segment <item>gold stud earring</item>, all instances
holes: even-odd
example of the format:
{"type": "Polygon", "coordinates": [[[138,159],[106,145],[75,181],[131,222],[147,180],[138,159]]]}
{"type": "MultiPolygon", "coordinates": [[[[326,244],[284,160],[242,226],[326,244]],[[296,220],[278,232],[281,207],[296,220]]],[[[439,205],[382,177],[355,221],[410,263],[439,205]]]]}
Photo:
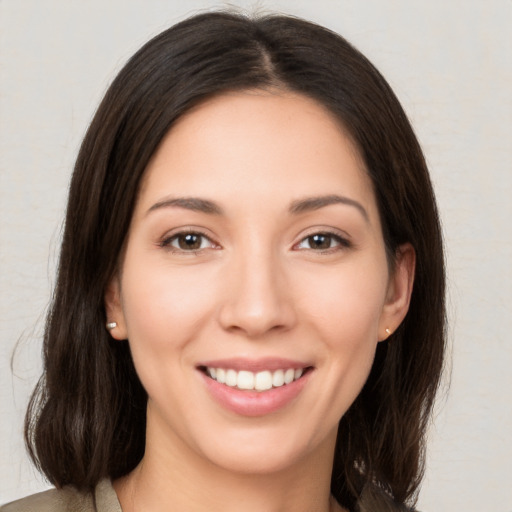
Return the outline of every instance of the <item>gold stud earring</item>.
{"type": "Polygon", "coordinates": [[[392,334],[392,332],[389,328],[385,328],[385,332],[386,332],[388,336],[392,334]]]}

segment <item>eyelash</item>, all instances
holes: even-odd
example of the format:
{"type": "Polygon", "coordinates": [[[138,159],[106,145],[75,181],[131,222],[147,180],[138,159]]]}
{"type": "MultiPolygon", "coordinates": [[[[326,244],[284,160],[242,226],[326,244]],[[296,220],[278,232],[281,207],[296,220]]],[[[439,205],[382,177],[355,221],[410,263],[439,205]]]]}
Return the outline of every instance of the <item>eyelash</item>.
{"type": "MultiPolygon", "coordinates": [[[[213,242],[209,236],[199,230],[184,230],[176,233],[163,239],[159,245],[163,248],[175,253],[196,255],[205,249],[210,248],[219,248],[220,246],[213,242]],[[173,246],[173,242],[179,242],[179,238],[193,236],[201,240],[200,247],[195,249],[186,249],[173,246]],[[208,241],[211,247],[201,247],[204,241],[208,241]]],[[[312,247],[301,249],[319,253],[328,253],[335,252],[339,250],[351,248],[352,244],[348,239],[336,233],[329,231],[314,231],[301,239],[293,248],[298,248],[302,244],[309,241],[309,244],[316,237],[326,237],[337,244],[331,247],[316,249],[312,247]]]]}
{"type": "Polygon", "coordinates": [[[299,246],[307,241],[311,241],[316,237],[324,237],[330,239],[330,241],[334,241],[336,244],[335,246],[331,247],[316,249],[311,247],[303,249],[306,250],[321,253],[329,253],[344,249],[348,249],[352,247],[352,243],[346,238],[337,233],[330,231],[315,231],[302,238],[299,243],[294,245],[295,248],[299,246]]]}
{"type": "Polygon", "coordinates": [[[174,247],[172,243],[179,240],[180,238],[190,236],[194,236],[201,239],[201,247],[205,240],[209,242],[210,246],[216,248],[219,246],[213,242],[210,237],[200,231],[191,229],[189,230],[183,230],[165,238],[161,241],[159,245],[163,248],[169,250],[170,252],[184,254],[188,253],[191,254],[197,254],[206,248],[200,247],[196,249],[185,249],[178,247],[174,247]]]}

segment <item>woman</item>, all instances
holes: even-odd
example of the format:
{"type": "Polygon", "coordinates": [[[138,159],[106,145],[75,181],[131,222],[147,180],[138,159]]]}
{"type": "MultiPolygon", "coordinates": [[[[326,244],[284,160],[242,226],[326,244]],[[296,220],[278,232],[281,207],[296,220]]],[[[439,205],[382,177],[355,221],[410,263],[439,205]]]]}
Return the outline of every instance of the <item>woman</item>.
{"type": "Polygon", "coordinates": [[[421,149],[394,94],[376,69],[340,36],[306,21],[280,16],[251,19],[223,12],[192,17],[152,39],[129,61],[110,87],[85,137],[72,177],[57,285],[45,332],[44,374],[29,407],[25,432],[30,453],[37,466],[58,489],[9,504],[2,510],[88,510],[106,511],[172,510],[403,510],[414,505],[422,474],[424,436],[441,372],[444,346],[444,275],[441,237],[434,197],[421,149]]]}

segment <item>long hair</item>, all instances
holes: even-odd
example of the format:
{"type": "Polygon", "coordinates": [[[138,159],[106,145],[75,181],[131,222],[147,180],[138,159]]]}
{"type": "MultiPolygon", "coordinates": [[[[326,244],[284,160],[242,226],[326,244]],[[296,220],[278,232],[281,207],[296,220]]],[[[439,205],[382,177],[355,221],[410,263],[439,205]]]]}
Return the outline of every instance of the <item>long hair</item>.
{"type": "Polygon", "coordinates": [[[58,487],[69,484],[90,491],[102,477],[117,478],[132,471],[144,454],[146,393],[137,377],[127,343],[115,342],[105,330],[104,292],[116,270],[145,168],[165,135],[180,116],[208,98],[232,90],[276,88],[300,93],[318,101],[337,117],[352,138],[362,156],[376,196],[390,267],[398,246],[408,241],[416,250],[417,264],[410,309],[403,323],[387,342],[379,343],[371,373],[360,395],[340,421],[332,478],[332,493],[341,504],[351,508],[369,483],[400,503],[414,503],[423,470],[425,433],[441,373],[445,341],[444,264],[440,227],[434,195],[422,151],[400,104],[383,77],[364,56],[339,35],[310,22],[286,16],[247,17],[220,12],[198,15],[175,25],[148,42],[127,63],[110,86],[84,138],[72,176],[56,286],[44,336],[44,373],[34,392],[27,413],[25,435],[30,454],[41,471],[58,487]]]}

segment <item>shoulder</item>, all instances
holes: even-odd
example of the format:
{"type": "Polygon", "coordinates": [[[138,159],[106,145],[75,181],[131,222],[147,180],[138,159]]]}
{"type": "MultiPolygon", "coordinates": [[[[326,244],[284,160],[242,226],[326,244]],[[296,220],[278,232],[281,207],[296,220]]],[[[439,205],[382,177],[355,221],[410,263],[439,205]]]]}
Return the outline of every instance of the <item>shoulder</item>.
{"type": "Polygon", "coordinates": [[[0,507],[0,512],[95,512],[94,502],[91,494],[84,494],[71,487],[66,487],[62,489],[54,489],[32,495],[10,503],[0,507]]]}
{"type": "Polygon", "coordinates": [[[53,489],[32,495],[10,503],[0,507],[0,512],[122,512],[116,495],[109,480],[102,480],[97,486],[94,493],[86,493],[80,492],[73,487],[65,487],[61,489],[53,489]]]}

